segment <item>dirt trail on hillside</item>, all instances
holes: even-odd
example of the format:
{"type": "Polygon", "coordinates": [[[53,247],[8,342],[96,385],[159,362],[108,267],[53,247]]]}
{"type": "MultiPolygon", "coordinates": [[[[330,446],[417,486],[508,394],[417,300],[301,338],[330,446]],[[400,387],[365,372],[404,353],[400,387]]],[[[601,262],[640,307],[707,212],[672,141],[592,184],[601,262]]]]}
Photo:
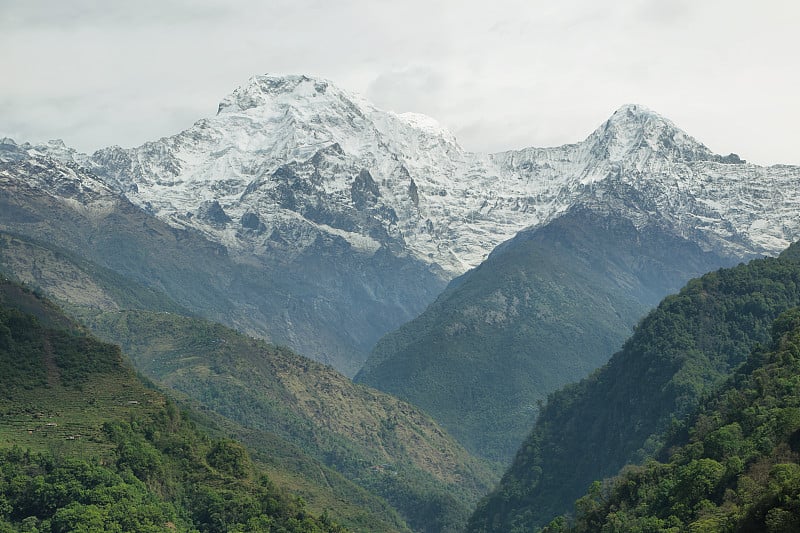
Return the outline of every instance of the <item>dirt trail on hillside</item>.
{"type": "Polygon", "coordinates": [[[53,387],[60,385],[60,370],[57,365],[55,360],[55,356],[53,352],[52,346],[48,338],[45,338],[43,345],[44,349],[43,360],[45,366],[48,386],[53,387]]]}

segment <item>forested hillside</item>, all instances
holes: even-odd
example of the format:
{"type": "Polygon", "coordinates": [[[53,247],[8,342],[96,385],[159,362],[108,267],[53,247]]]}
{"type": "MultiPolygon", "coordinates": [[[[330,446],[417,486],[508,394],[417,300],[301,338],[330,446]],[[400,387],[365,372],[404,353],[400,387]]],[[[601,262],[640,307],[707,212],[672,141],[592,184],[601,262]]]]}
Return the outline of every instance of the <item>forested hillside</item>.
{"type": "MultiPolygon", "coordinates": [[[[664,221],[638,225],[603,206],[575,208],[543,228],[520,232],[515,238],[497,248],[485,262],[456,281],[418,318],[382,338],[355,380],[399,396],[424,409],[476,454],[508,465],[536,419],[538,402],[560,387],[583,378],[608,360],[621,346],[638,320],[667,294],[676,291],[691,278],[731,262],[665,230],[664,221]]],[[[616,202],[630,202],[631,191],[623,191],[616,202]]]]}
{"type": "Polygon", "coordinates": [[[0,287],[0,491],[0,531],[78,531],[233,531],[342,532],[327,516],[315,517],[307,511],[302,501],[278,489],[251,460],[244,446],[232,440],[211,438],[162,394],[142,382],[125,362],[118,347],[97,341],[35,294],[3,281],[0,287]]]}
{"type": "Polygon", "coordinates": [[[634,334],[606,365],[580,383],[566,387],[550,397],[531,434],[520,449],[512,465],[495,491],[481,502],[470,521],[469,531],[500,531],[525,530],[546,524],[554,517],[570,510],[573,503],[593,481],[613,476],[627,463],[640,463],[657,451],[663,442],[661,436],[675,420],[680,420],[693,412],[701,398],[728,377],[757,344],[769,342],[771,322],[782,312],[800,304],[800,254],[796,243],[777,258],[767,258],[711,273],[692,281],[678,294],[667,298],[639,324],[634,334]]]}
{"type": "Polygon", "coordinates": [[[667,446],[662,450],[663,462],[651,461],[643,466],[627,467],[618,478],[603,484],[598,482],[576,503],[577,517],[571,525],[563,518],[553,522],[545,531],[552,532],[592,533],[603,531],[647,532],[651,531],[757,531],[774,533],[800,530],[800,309],[795,308],[781,315],[773,324],[773,338],[769,348],[757,348],[745,364],[721,389],[707,399],[686,428],[676,428],[667,446]]]}
{"type": "Polygon", "coordinates": [[[375,522],[375,517],[395,528],[403,522],[391,507],[399,509],[415,529],[430,531],[450,531],[462,528],[476,502],[500,476],[469,454],[427,416],[387,395],[356,385],[330,368],[308,360],[288,350],[254,340],[219,325],[193,318],[163,312],[188,313],[161,293],[57,247],[20,236],[0,233],[0,269],[53,295],[74,314],[89,323],[110,342],[122,343],[138,369],[170,388],[180,390],[200,405],[238,422],[232,430],[267,462],[274,463],[276,456],[281,457],[275,474],[281,477],[294,470],[285,485],[302,487],[309,504],[316,509],[336,508],[331,513],[350,527],[372,532],[385,526],[375,522]]]}
{"type": "Polygon", "coordinates": [[[120,343],[141,371],[166,386],[184,393],[211,409],[249,428],[273,432],[366,489],[388,501],[415,531],[452,532],[462,530],[475,503],[491,486],[497,475],[484,463],[473,457],[428,416],[415,407],[388,395],[352,382],[331,368],[292,353],[289,349],[244,336],[226,327],[190,317],[143,311],[124,311],[100,314],[87,319],[87,323],[106,338],[120,343]]]}

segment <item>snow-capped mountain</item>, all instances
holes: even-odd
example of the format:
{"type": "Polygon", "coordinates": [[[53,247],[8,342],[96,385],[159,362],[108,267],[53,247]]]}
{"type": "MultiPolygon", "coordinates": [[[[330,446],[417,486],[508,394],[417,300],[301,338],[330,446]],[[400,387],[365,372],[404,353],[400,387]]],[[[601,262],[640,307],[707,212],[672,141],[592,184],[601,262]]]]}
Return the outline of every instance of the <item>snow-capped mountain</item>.
{"type": "MultiPolygon", "coordinates": [[[[226,247],[212,237],[232,222],[216,200],[206,201],[197,209],[196,224],[174,224],[171,218],[162,219],[129,201],[118,189],[118,184],[109,184],[88,168],[87,156],[75,153],[58,141],[36,146],[0,140],[0,238],[19,239],[45,249],[53,256],[67,257],[88,280],[82,291],[77,280],[75,290],[87,293],[90,284],[116,295],[131,295],[130,286],[145,287],[156,298],[134,299],[128,303],[138,309],[166,297],[183,310],[230,325],[246,333],[286,345],[353,376],[360,367],[373,344],[382,334],[415,317],[446,285],[441,269],[413,258],[401,248],[395,254],[387,245],[369,249],[357,248],[340,235],[358,239],[358,232],[324,231],[311,223],[286,223],[281,229],[288,240],[284,240],[273,230],[261,253],[247,254],[244,248],[226,247]]],[[[23,279],[33,279],[45,290],[65,272],[54,272],[34,258],[16,256],[0,247],[0,269],[23,279]]],[[[241,243],[264,236],[265,226],[253,212],[242,217],[241,243]]],[[[366,170],[357,177],[353,193],[358,202],[369,202],[375,186],[366,170]]],[[[298,178],[288,165],[275,172],[291,195],[298,178]]],[[[353,222],[371,223],[376,237],[385,237],[379,224],[355,211],[353,222]]],[[[254,201],[269,208],[269,194],[254,201]]],[[[255,184],[247,197],[257,197],[261,188],[255,184]]],[[[86,293],[81,301],[97,307],[86,293]]]]}
{"type": "Polygon", "coordinates": [[[481,263],[492,250],[524,229],[543,227],[576,206],[622,215],[640,227],[655,224],[720,256],[737,258],[776,253],[800,236],[800,167],[760,167],[742,162],[736,155],[717,156],[660,115],[634,104],[620,109],[582,142],[553,148],[531,148],[494,154],[467,153],[444,127],[424,115],[387,112],[325,80],[306,76],[255,76],[221,101],[216,115],[202,119],[183,132],[129,150],[111,146],[88,157],[57,142],[5,150],[18,161],[2,163],[6,174],[75,206],[134,205],[168,225],[178,235],[202,235],[234,262],[223,269],[256,269],[242,278],[235,300],[227,295],[234,280],[215,288],[217,300],[201,304],[212,309],[246,309],[227,323],[286,344],[351,374],[357,371],[376,339],[420,313],[450,279],[481,263]],[[256,278],[271,284],[248,294],[245,286],[256,278]],[[98,191],[96,199],[80,191],[98,191]]]}
{"type": "Polygon", "coordinates": [[[635,218],[646,217],[648,212],[667,214],[679,234],[693,238],[709,249],[723,248],[736,255],[776,253],[798,235],[800,199],[794,193],[800,184],[800,169],[793,167],[760,167],[742,162],[737,156],[719,157],[667,120],[641,106],[624,106],[581,143],[551,148],[533,148],[490,155],[465,152],[450,133],[428,116],[384,112],[360,97],[340,89],[328,81],[301,76],[257,76],[222,100],[216,116],[198,121],[184,132],[127,151],[116,147],[97,151],[89,161],[95,171],[123,190],[129,199],[178,227],[195,227],[233,251],[264,253],[278,242],[297,254],[323,233],[344,238],[354,249],[370,254],[382,246],[443,268],[451,277],[479,264],[493,248],[525,227],[543,225],[576,203],[601,201],[619,188],[638,191],[635,218]]]}
{"type": "Polygon", "coordinates": [[[268,248],[275,242],[288,242],[297,253],[310,244],[321,232],[339,236],[357,250],[373,254],[382,244],[444,266],[455,273],[475,263],[476,257],[461,258],[472,249],[445,245],[436,221],[449,222],[454,185],[470,158],[447,132],[427,117],[412,114],[398,115],[381,111],[367,102],[324,81],[301,76],[283,77],[257,76],[223,100],[215,117],[201,120],[182,133],[126,151],[115,147],[94,153],[90,162],[135,202],[176,225],[197,227],[233,250],[256,251],[268,248]]]}
{"type": "Polygon", "coordinates": [[[496,163],[532,184],[549,184],[541,194],[550,207],[542,214],[545,220],[579,202],[627,213],[639,225],[656,215],[666,218],[679,236],[689,238],[709,250],[722,251],[735,256],[778,253],[800,235],[800,198],[796,193],[800,184],[800,167],[780,165],[765,167],[745,163],[735,154],[720,157],[675,126],[672,122],[641,106],[627,105],[618,110],[583,142],[556,148],[538,149],[534,148],[497,154],[493,158],[496,163]]]}
{"type": "Polygon", "coordinates": [[[21,184],[67,204],[86,213],[101,216],[111,210],[120,200],[118,193],[96,176],[86,171],[74,160],[84,158],[73,149],[67,148],[62,141],[51,141],[44,145],[36,146],[26,143],[19,145],[11,138],[1,138],[0,143],[0,188],[7,193],[21,184]]]}

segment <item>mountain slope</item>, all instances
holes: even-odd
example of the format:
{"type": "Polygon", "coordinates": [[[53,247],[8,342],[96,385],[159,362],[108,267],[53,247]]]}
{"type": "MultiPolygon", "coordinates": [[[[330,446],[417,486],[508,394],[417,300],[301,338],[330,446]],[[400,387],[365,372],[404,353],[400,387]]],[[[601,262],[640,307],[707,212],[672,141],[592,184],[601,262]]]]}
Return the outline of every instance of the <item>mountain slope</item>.
{"type": "Polygon", "coordinates": [[[564,520],[550,526],[549,531],[595,532],[611,527],[628,531],[672,529],[676,530],[777,531],[797,531],[800,527],[800,383],[800,312],[796,308],[778,317],[773,327],[773,340],[770,350],[757,349],[742,368],[712,397],[706,400],[692,419],[688,430],[663,451],[668,460],[664,463],[651,462],[642,467],[630,467],[607,486],[594,485],[592,493],[578,501],[579,513],[572,527],[563,528],[564,520]]]}
{"type": "Polygon", "coordinates": [[[637,228],[631,221],[616,213],[602,213],[585,207],[573,209],[544,227],[523,232],[497,249],[482,265],[458,279],[422,315],[381,340],[355,380],[402,397],[428,411],[473,452],[498,461],[509,461],[532,426],[537,413],[536,405],[551,392],[590,373],[619,348],[640,317],[664,295],[679,288],[687,279],[733,260],[705,252],[691,242],[673,236],[655,221],[637,228]]]}
{"type": "Polygon", "coordinates": [[[0,232],[0,272],[20,283],[40,289],[63,306],[69,306],[71,311],[88,308],[97,310],[142,309],[188,314],[186,310],[159,292],[84,259],[61,248],[32,240],[23,236],[0,232]]]}
{"type": "Polygon", "coordinates": [[[411,522],[430,531],[444,530],[453,520],[463,524],[472,506],[496,478],[489,470],[467,454],[427,418],[383,394],[356,387],[338,373],[283,350],[277,350],[236,335],[233,331],[195,319],[163,314],[180,308],[158,293],[68,253],[17,237],[0,234],[0,267],[8,269],[16,277],[62,299],[74,313],[95,326],[112,341],[123,343],[140,370],[199,401],[206,409],[212,408],[254,430],[274,432],[323,463],[335,468],[372,491],[380,493],[417,520],[411,522]],[[385,475],[371,467],[392,463],[392,471],[385,475]],[[214,333],[227,342],[224,353],[219,345],[214,333]],[[213,365],[213,373],[206,372],[206,365],[213,365]],[[164,367],[152,367],[156,361],[164,367]],[[140,309],[134,314],[126,309],[140,309]]]}
{"type": "Polygon", "coordinates": [[[3,530],[80,531],[114,530],[141,531],[219,531],[282,528],[287,531],[345,531],[326,518],[313,518],[298,501],[276,489],[252,462],[243,446],[230,440],[212,440],[176,409],[163,395],[144,385],[123,361],[119,348],[94,340],[45,301],[5,281],[0,286],[0,392],[0,524],[3,530]]]}
{"type": "Polygon", "coordinates": [[[211,409],[252,429],[270,431],[287,440],[369,490],[383,497],[398,510],[415,531],[457,531],[462,528],[473,505],[496,478],[484,465],[470,456],[428,417],[415,408],[377,391],[354,385],[342,375],[318,363],[297,356],[284,348],[278,348],[243,336],[227,328],[199,320],[162,313],[132,311],[100,314],[90,321],[91,327],[108,338],[120,342],[142,371],[168,386],[185,393],[211,409]]]}
{"type": "Polygon", "coordinates": [[[626,463],[639,462],[653,454],[661,443],[660,436],[674,420],[680,420],[692,412],[702,397],[728,376],[747,356],[756,344],[768,342],[770,324],[782,311],[800,304],[800,266],[796,243],[778,258],[767,258],[711,273],[692,281],[677,295],[668,297],[638,325],[634,334],[607,364],[588,378],[550,396],[530,436],[526,439],[497,489],[484,499],[471,519],[468,531],[510,531],[517,527],[529,529],[543,526],[555,516],[566,512],[592,481],[612,476],[626,463]]]}
{"type": "Polygon", "coordinates": [[[417,262],[380,250],[368,257],[354,251],[340,236],[320,235],[303,250],[269,257],[232,257],[226,248],[203,237],[197,230],[173,228],[134,205],[99,181],[95,175],[74,163],[64,163],[35,147],[5,143],[0,152],[0,185],[5,193],[0,198],[0,229],[30,239],[43,246],[56,247],[163,293],[186,309],[226,323],[245,332],[301,348],[320,359],[353,375],[362,361],[352,354],[365,353],[381,334],[411,318],[444,287],[444,281],[417,262]]]}
{"type": "MultiPolygon", "coordinates": [[[[301,493],[311,509],[320,514],[326,511],[338,522],[355,531],[403,531],[407,530],[394,509],[382,499],[366,491],[296,446],[269,431],[247,428],[212,413],[205,406],[182,395],[183,404],[191,404],[193,410],[204,410],[203,424],[207,431],[213,430],[214,435],[228,437],[232,435],[244,443],[277,485],[301,493]]],[[[84,261],[79,261],[62,251],[49,249],[12,237],[5,236],[6,246],[0,250],[0,265],[14,265],[13,274],[34,284],[36,290],[61,296],[61,302],[70,308],[73,316],[92,317],[100,311],[113,312],[130,305],[147,308],[145,304],[158,304],[151,307],[158,312],[179,308],[163,296],[151,291],[84,261]],[[20,262],[24,266],[37,265],[34,269],[21,269],[20,262]]],[[[22,296],[28,293],[21,291],[12,298],[14,306],[28,312],[37,312],[40,321],[45,321],[60,329],[77,327],[54,308],[49,315],[42,314],[43,302],[32,295],[27,298],[22,296]]],[[[4,285],[4,291],[12,290],[14,285],[4,285]]]]}

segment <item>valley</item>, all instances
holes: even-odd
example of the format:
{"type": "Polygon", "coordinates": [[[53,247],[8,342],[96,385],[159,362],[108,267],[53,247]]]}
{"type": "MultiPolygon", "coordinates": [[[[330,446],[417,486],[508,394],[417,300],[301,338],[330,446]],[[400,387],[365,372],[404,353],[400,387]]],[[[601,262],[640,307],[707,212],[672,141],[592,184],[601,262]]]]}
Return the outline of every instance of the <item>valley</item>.
{"type": "MultiPolygon", "coordinates": [[[[320,77],[256,75],[221,100],[216,115],[200,119],[184,131],[128,149],[112,146],[84,155],[58,141],[39,144],[0,140],[0,262],[9,334],[0,329],[7,369],[0,437],[10,468],[0,480],[6,488],[24,470],[46,473],[52,458],[83,461],[116,484],[122,478],[150,508],[137,527],[257,531],[275,523],[296,531],[477,532],[591,530],[613,512],[588,487],[655,458],[681,468],[704,455],[675,450],[699,440],[698,409],[723,409],[705,399],[733,379],[750,380],[754,358],[772,364],[791,352],[791,310],[800,305],[796,239],[800,238],[800,166],[756,166],[733,154],[720,156],[655,112],[638,105],[623,105],[580,143],[486,154],[465,151],[451,133],[424,114],[388,112],[320,77]],[[210,488],[191,493],[187,482],[210,488]]],[[[82,496],[45,511],[7,511],[0,491],[0,527],[20,528],[23,520],[62,530],[71,520],[119,522],[119,509],[82,496]]],[[[744,463],[728,482],[757,463],[795,458],[765,445],[762,456],[738,454],[744,463]]],[[[766,524],[760,491],[735,519],[766,524]]],[[[650,516],[613,482],[603,486],[644,520],[650,516]]],[[[708,518],[696,510],[679,515],[682,525],[708,518]]],[[[775,442],[783,442],[795,427],[788,421],[775,442]]]]}

